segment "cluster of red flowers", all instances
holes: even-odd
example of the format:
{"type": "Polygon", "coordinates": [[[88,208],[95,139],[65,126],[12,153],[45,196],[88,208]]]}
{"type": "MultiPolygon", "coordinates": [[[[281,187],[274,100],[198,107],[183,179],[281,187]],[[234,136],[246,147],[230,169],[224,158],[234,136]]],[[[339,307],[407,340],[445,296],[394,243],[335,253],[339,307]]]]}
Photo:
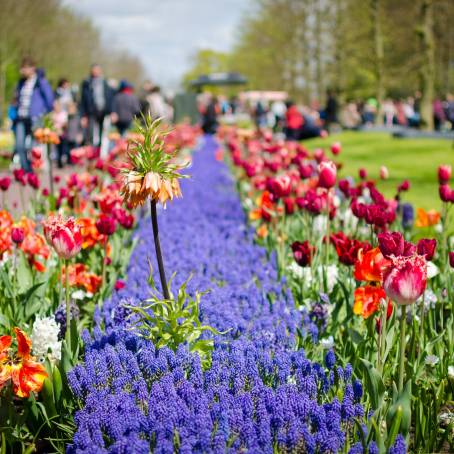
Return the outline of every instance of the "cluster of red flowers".
{"type": "Polygon", "coordinates": [[[450,165],[441,165],[438,169],[439,191],[439,195],[441,200],[446,203],[454,203],[454,190],[449,185],[450,180],[452,175],[452,169],[450,165]]]}

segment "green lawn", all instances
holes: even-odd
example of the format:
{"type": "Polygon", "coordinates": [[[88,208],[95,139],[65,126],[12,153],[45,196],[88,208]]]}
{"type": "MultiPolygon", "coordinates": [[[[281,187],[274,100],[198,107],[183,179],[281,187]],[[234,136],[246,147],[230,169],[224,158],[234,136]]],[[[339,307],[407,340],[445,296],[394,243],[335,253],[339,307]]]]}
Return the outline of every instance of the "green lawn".
{"type": "Polygon", "coordinates": [[[370,177],[378,180],[380,165],[388,166],[390,176],[387,181],[378,183],[378,187],[389,197],[394,196],[397,185],[405,179],[409,180],[411,184],[410,191],[405,194],[404,198],[418,207],[440,209],[440,202],[438,196],[437,169],[440,164],[450,164],[454,167],[454,148],[452,148],[452,141],[447,140],[423,139],[404,139],[394,138],[388,133],[364,132],[342,132],[331,136],[325,139],[313,139],[305,141],[304,145],[311,150],[319,146],[328,150],[332,142],[339,141],[342,145],[342,152],[336,159],[344,164],[340,173],[341,177],[351,175],[358,179],[358,169],[362,167],[366,168],[370,177]]]}

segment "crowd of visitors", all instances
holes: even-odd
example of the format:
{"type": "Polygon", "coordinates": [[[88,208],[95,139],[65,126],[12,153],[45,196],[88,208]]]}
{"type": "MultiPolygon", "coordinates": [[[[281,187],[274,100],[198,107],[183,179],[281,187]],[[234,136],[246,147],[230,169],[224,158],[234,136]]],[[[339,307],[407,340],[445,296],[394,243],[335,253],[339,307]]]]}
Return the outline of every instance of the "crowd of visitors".
{"type": "Polygon", "coordinates": [[[8,112],[15,138],[14,158],[27,173],[32,171],[29,155],[34,143],[33,132],[36,128],[43,125],[45,115],[51,119],[53,127],[59,138],[59,143],[55,146],[53,156],[59,168],[70,163],[70,150],[81,145],[91,145],[101,148],[103,141],[108,140],[108,133],[113,127],[123,136],[131,126],[135,115],[150,113],[153,118],[171,118],[173,112],[161,94],[159,88],[148,81],[144,83],[139,97],[135,94],[133,85],[125,79],[117,83],[105,78],[100,64],[91,65],[89,76],[82,82],[80,89],[65,78],[60,79],[54,91],[46,78],[44,71],[37,66],[32,58],[27,57],[22,60],[20,71],[20,77],[8,112]]]}

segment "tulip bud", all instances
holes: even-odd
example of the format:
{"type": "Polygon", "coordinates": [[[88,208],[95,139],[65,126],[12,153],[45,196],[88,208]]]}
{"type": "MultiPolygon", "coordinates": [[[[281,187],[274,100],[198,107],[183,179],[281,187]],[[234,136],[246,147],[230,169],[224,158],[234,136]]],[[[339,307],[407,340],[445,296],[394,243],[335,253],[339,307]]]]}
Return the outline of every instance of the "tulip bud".
{"type": "Polygon", "coordinates": [[[359,177],[363,180],[365,180],[367,177],[367,170],[364,168],[360,168],[359,171],[359,177]]]}
{"type": "Polygon", "coordinates": [[[6,191],[9,189],[11,182],[11,178],[7,176],[0,178],[0,188],[2,191],[6,191]]]}
{"type": "Polygon", "coordinates": [[[380,178],[383,180],[385,180],[389,178],[389,172],[387,167],[385,166],[381,166],[380,169],[380,178]]]}
{"type": "Polygon", "coordinates": [[[452,173],[452,169],[450,165],[440,165],[438,169],[438,178],[440,185],[444,185],[448,183],[451,177],[452,173]]]}
{"type": "Polygon", "coordinates": [[[320,148],[319,148],[314,151],[314,159],[318,162],[316,163],[321,163],[325,158],[324,150],[320,148]]]}
{"type": "Polygon", "coordinates": [[[319,178],[318,185],[323,188],[329,189],[334,186],[336,182],[337,170],[335,164],[331,161],[324,161],[319,164],[318,170],[319,174],[319,178]]]}
{"type": "Polygon", "coordinates": [[[398,187],[398,192],[402,192],[407,191],[410,189],[410,184],[408,180],[404,180],[398,187]]]}
{"type": "Polygon", "coordinates": [[[19,227],[13,227],[11,231],[11,238],[14,243],[18,245],[19,245],[24,241],[25,235],[24,229],[19,227]]]}
{"type": "Polygon", "coordinates": [[[334,155],[338,155],[341,151],[341,144],[340,142],[336,142],[331,145],[331,151],[333,154],[334,155]]]}

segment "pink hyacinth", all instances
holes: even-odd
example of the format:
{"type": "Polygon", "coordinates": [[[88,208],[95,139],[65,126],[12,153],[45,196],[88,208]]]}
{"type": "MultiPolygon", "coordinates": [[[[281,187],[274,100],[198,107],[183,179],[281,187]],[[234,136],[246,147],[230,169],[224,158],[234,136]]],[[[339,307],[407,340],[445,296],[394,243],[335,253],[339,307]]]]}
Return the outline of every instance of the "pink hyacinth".
{"type": "Polygon", "coordinates": [[[419,255],[415,255],[408,257],[393,257],[391,266],[384,271],[383,286],[388,297],[400,305],[407,305],[415,303],[425,290],[427,281],[427,266],[425,258],[419,255]]]}

